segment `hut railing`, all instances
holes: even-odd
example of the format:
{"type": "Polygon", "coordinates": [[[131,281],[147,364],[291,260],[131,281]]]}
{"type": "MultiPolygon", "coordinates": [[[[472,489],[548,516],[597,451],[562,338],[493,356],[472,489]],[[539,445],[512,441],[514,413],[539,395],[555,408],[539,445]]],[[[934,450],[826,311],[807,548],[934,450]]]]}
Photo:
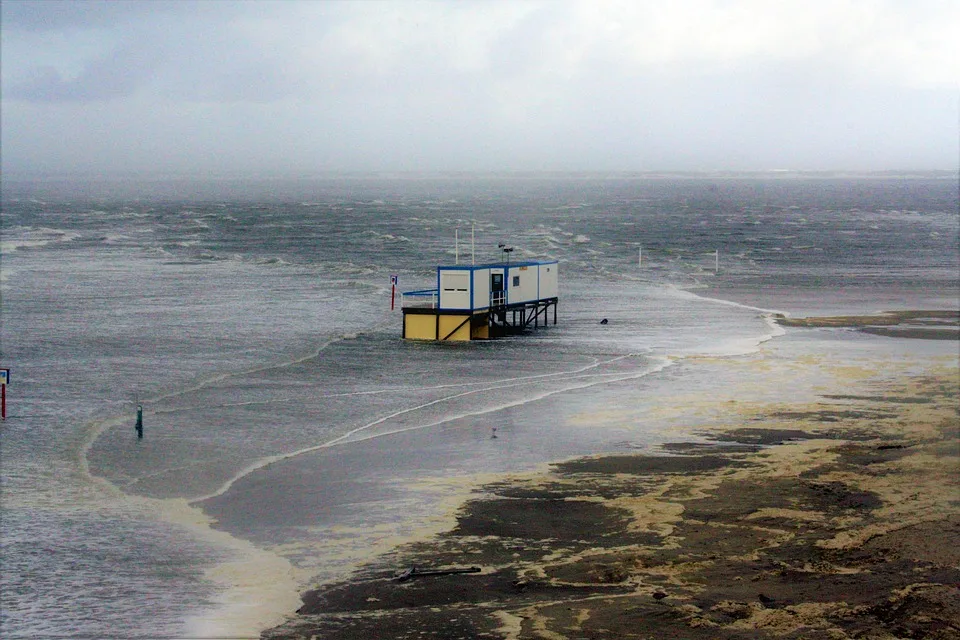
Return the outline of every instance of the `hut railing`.
{"type": "Polygon", "coordinates": [[[428,289],[424,290],[409,291],[401,293],[401,308],[421,308],[434,309],[438,308],[439,294],[439,289],[428,289]]]}

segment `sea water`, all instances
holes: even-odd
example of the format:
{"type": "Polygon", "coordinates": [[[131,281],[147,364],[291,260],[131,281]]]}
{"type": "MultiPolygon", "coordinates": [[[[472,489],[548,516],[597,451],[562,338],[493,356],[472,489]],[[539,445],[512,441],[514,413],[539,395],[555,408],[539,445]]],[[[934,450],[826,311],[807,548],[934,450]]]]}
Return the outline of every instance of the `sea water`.
{"type": "Polygon", "coordinates": [[[781,334],[770,313],[851,313],[893,308],[956,308],[957,254],[956,181],[924,177],[774,179],[751,177],[632,178],[620,176],[487,178],[349,178],[257,183],[5,183],[2,226],[2,364],[11,369],[7,420],[1,428],[3,581],[0,629],[5,637],[142,637],[253,636],[297,607],[297,591],[313,580],[334,577],[437,510],[451,490],[442,479],[528,469],[548,461],[593,452],[643,449],[670,438],[692,418],[682,407],[665,407],[659,398],[703,392],[696,359],[736,357],[781,334]],[[558,323],[525,336],[466,344],[423,344],[400,340],[401,313],[390,310],[390,275],[398,275],[401,290],[434,287],[437,264],[502,261],[499,242],[515,248],[510,259],[558,259],[562,278],[558,323]],[[144,405],[145,437],[138,440],[133,428],[137,403],[144,405]]]}

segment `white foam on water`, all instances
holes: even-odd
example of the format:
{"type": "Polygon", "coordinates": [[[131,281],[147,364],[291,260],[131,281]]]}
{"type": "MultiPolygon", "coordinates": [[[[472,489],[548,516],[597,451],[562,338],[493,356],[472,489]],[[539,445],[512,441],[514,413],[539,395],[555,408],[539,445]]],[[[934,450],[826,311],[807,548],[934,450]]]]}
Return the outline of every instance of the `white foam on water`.
{"type": "Polygon", "coordinates": [[[21,249],[43,247],[55,243],[67,243],[80,237],[80,233],[76,232],[45,227],[20,227],[8,230],[4,234],[7,239],[0,241],[0,252],[6,253],[21,249]]]}
{"type": "Polygon", "coordinates": [[[183,499],[152,500],[139,499],[151,503],[163,520],[187,530],[199,539],[226,551],[228,558],[204,571],[204,578],[218,586],[214,606],[192,616],[185,623],[186,636],[192,638],[257,638],[262,630],[278,625],[299,606],[301,585],[310,577],[302,570],[298,570],[285,558],[213,527],[215,521],[183,499]]]}
{"type": "MultiPolygon", "coordinates": [[[[216,522],[184,498],[158,499],[128,494],[109,480],[90,473],[89,454],[92,446],[103,433],[129,423],[129,417],[118,416],[91,421],[83,426],[79,436],[79,444],[74,453],[74,461],[86,486],[90,488],[88,506],[108,505],[147,515],[185,531],[194,538],[224,552],[226,559],[215,563],[203,571],[203,578],[217,587],[212,605],[189,617],[185,622],[186,636],[192,638],[257,638],[263,629],[278,625],[299,606],[301,591],[310,575],[296,568],[283,556],[215,528],[216,522]]],[[[209,375],[184,386],[141,399],[146,404],[151,405],[197,391],[230,379],[251,376],[260,371],[294,366],[317,357],[331,344],[343,338],[333,336],[308,352],[285,361],[232,372],[209,375]]]]}
{"type": "MultiPolygon", "coordinates": [[[[652,367],[630,373],[579,375],[592,369],[640,355],[635,353],[622,355],[609,359],[595,362],[573,370],[501,380],[493,384],[448,396],[399,410],[350,430],[328,441],[289,452],[264,457],[248,465],[224,483],[215,492],[192,499],[190,503],[197,503],[223,495],[241,479],[272,464],[348,442],[364,441],[377,437],[438,426],[458,419],[490,413],[540,400],[566,391],[642,377],[661,370],[672,362],[665,357],[652,367]],[[459,398],[500,389],[512,388],[516,386],[558,377],[563,381],[590,378],[590,382],[567,385],[561,388],[538,393],[513,401],[502,403],[475,411],[468,411],[445,416],[440,420],[382,432],[355,439],[356,434],[365,432],[398,417],[459,398]]],[[[437,385],[436,389],[459,385],[437,385]]]]}
{"type": "MultiPolygon", "coordinates": [[[[561,388],[537,393],[523,398],[474,411],[461,412],[447,416],[440,420],[418,424],[414,426],[380,431],[355,438],[353,436],[381,423],[387,419],[382,419],[353,431],[323,446],[333,446],[342,442],[361,442],[385,436],[431,428],[461,419],[480,416],[533,403],[559,394],[588,388],[601,385],[634,380],[656,373],[675,363],[667,358],[662,358],[657,366],[626,374],[596,374],[572,377],[580,382],[567,385],[561,388]]],[[[466,395],[511,387],[511,385],[500,385],[492,387],[468,392],[459,395],[466,395]]],[[[422,407],[398,412],[387,417],[391,418],[402,413],[422,408],[422,407]]]]}
{"type": "MultiPolygon", "coordinates": [[[[676,287],[670,287],[681,297],[689,297],[713,304],[743,309],[758,313],[768,328],[769,332],[753,336],[735,337],[720,340],[706,349],[698,348],[696,355],[727,356],[747,355],[758,351],[762,344],[786,333],[785,329],[775,321],[777,315],[787,316],[787,313],[748,305],[732,301],[702,296],[687,290],[676,287]]],[[[693,351],[684,353],[686,355],[694,355],[693,351]]]]}
{"type": "MultiPolygon", "coordinates": [[[[127,494],[108,480],[90,473],[87,453],[99,434],[128,422],[127,418],[117,417],[92,422],[86,426],[81,447],[76,452],[76,462],[88,486],[95,490],[88,497],[88,508],[111,505],[122,510],[144,514],[184,531],[196,540],[224,553],[225,559],[214,563],[203,571],[203,579],[217,586],[212,605],[192,615],[185,622],[185,638],[257,638],[262,630],[278,625],[299,606],[301,590],[310,575],[302,570],[298,570],[284,557],[215,528],[216,521],[183,498],[157,499],[127,494]]],[[[227,376],[216,376],[198,384],[198,388],[227,376]]]]}

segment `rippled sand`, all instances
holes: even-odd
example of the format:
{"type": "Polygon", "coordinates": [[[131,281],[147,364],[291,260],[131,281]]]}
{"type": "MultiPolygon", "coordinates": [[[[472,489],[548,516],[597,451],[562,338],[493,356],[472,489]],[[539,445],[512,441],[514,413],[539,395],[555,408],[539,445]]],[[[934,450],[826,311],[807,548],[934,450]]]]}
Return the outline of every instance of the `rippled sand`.
{"type": "MultiPolygon", "coordinates": [[[[453,529],[401,547],[370,562],[350,580],[304,594],[304,605],[286,625],[264,633],[265,638],[661,638],[921,638],[960,638],[960,424],[956,359],[931,358],[899,375],[884,376],[888,362],[873,360],[873,377],[860,371],[813,402],[791,403],[786,392],[775,402],[725,406],[722,411],[735,414],[734,428],[705,429],[706,440],[665,445],[661,455],[606,455],[553,464],[546,472],[505,478],[488,484],[459,509],[453,529]],[[480,568],[480,573],[430,576],[397,582],[396,571],[413,566],[423,569],[480,568]]],[[[818,326],[858,326],[848,319],[829,323],[818,326]]],[[[809,366],[823,366],[824,360],[811,359],[809,366]]]]}

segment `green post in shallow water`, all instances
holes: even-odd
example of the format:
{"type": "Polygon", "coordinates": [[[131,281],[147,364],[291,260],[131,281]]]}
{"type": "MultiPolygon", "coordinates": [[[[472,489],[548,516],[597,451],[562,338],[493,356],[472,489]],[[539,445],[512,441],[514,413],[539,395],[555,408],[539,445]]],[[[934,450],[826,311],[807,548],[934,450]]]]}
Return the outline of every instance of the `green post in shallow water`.
{"type": "Polygon", "coordinates": [[[143,439],[143,410],[142,405],[137,405],[137,417],[135,427],[137,433],[138,439],[143,439]]]}

